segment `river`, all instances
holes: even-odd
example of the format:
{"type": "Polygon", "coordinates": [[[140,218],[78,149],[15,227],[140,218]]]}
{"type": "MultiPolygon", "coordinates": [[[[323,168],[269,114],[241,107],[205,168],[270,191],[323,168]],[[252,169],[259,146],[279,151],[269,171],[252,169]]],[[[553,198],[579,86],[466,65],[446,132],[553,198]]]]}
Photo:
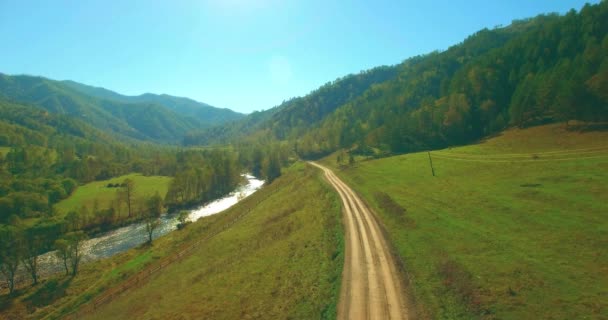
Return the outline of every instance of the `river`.
{"type": "MultiPolygon", "coordinates": [[[[140,245],[147,241],[147,235],[144,222],[139,222],[101,234],[94,238],[88,239],[83,246],[83,263],[90,262],[98,259],[110,257],[118,253],[122,252],[140,245]]],[[[265,182],[249,174],[243,175],[247,182],[239,186],[232,192],[224,197],[208,203],[190,211],[188,219],[193,222],[203,217],[215,214],[224,211],[261,188],[265,182]]],[[[46,275],[59,272],[64,271],[62,263],[55,255],[55,251],[51,251],[39,256],[40,275],[46,275]]],[[[177,229],[177,213],[165,214],[161,216],[161,225],[153,232],[153,238],[155,239],[177,229]]],[[[25,277],[22,273],[19,278],[25,277]]]]}

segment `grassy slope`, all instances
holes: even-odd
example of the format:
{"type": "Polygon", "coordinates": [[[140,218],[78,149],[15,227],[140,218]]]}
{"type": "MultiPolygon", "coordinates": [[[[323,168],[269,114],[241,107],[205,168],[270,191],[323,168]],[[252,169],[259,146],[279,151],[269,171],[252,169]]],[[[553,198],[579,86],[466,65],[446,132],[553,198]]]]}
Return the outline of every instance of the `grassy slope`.
{"type": "MultiPolygon", "coordinates": [[[[411,290],[420,307],[422,318],[551,319],[608,318],[608,302],[605,298],[608,278],[608,132],[570,132],[557,125],[520,130],[511,130],[500,136],[479,144],[436,152],[433,161],[437,176],[432,178],[427,153],[417,153],[358,163],[353,167],[338,172],[354,189],[361,193],[378,214],[410,277],[411,290]]],[[[324,160],[328,165],[335,165],[335,156],[324,160]]]]}
{"type": "Polygon", "coordinates": [[[162,274],[144,286],[127,293],[104,308],[91,318],[97,319],[126,318],[197,319],[280,318],[335,318],[338,292],[343,261],[342,236],[339,204],[336,194],[323,182],[317,170],[299,164],[262,192],[276,192],[258,205],[243,220],[211,240],[183,262],[171,266],[162,274]]]}
{"type": "Polygon", "coordinates": [[[173,232],[156,240],[152,247],[143,246],[107,259],[84,265],[76,278],[59,276],[53,280],[46,280],[37,287],[22,289],[12,301],[5,295],[0,296],[0,319],[12,319],[33,318],[54,319],[66,314],[76,306],[92,299],[105,289],[115,286],[125,279],[182,247],[230,224],[240,213],[253,208],[245,218],[194,251],[193,255],[165,269],[164,273],[142,287],[128,292],[91,317],[100,319],[129,318],[239,318],[242,312],[254,316],[267,315],[273,318],[335,318],[343,259],[343,236],[339,199],[315,169],[297,164],[271,185],[267,186],[223,213],[203,218],[181,231],[173,232]]]}
{"type": "MultiPolygon", "coordinates": [[[[72,210],[80,210],[84,204],[91,211],[97,199],[99,209],[105,209],[110,207],[117,196],[116,194],[119,188],[107,188],[108,183],[119,184],[128,178],[133,180],[135,188],[135,202],[153,195],[157,192],[164,198],[167,192],[171,178],[162,176],[143,176],[140,174],[130,174],[106,180],[92,182],[77,188],[70,197],[61,201],[55,205],[57,211],[64,214],[72,210]]],[[[126,215],[126,209],[124,210],[126,215]]]]}

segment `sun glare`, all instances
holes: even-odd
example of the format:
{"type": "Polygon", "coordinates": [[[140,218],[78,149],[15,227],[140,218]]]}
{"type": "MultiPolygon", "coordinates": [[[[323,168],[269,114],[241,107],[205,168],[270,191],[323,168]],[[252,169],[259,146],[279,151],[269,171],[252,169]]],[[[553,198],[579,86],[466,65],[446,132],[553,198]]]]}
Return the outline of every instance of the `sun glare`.
{"type": "Polygon", "coordinates": [[[207,0],[208,4],[216,9],[221,11],[225,13],[229,13],[233,14],[238,13],[250,13],[250,12],[263,9],[272,3],[272,0],[207,0]]]}

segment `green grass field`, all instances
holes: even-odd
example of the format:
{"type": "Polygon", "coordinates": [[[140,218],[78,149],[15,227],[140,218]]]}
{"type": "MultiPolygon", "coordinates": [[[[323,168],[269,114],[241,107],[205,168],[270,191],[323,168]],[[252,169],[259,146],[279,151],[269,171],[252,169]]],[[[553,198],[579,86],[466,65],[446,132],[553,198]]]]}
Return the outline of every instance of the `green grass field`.
{"type": "MultiPolygon", "coordinates": [[[[560,124],[520,130],[511,130],[479,144],[432,152],[436,176],[432,177],[427,153],[416,153],[376,160],[358,162],[353,167],[335,171],[354,189],[361,194],[377,213],[407,273],[410,284],[409,291],[417,303],[421,319],[608,319],[608,136],[608,132],[567,132],[560,124]]],[[[323,161],[335,167],[335,155],[323,161]]]]}
{"type": "Polygon", "coordinates": [[[9,152],[11,148],[9,147],[0,147],[0,155],[4,156],[9,152]]]}
{"type": "Polygon", "coordinates": [[[299,163],[271,185],[260,191],[259,198],[270,196],[254,207],[252,211],[239,222],[208,242],[183,261],[170,267],[164,272],[147,284],[126,294],[103,308],[91,318],[96,319],[122,318],[241,319],[254,318],[283,319],[287,318],[302,319],[335,318],[341,272],[343,261],[341,214],[337,196],[323,180],[318,171],[299,163]]]}
{"type": "MultiPolygon", "coordinates": [[[[134,181],[135,193],[134,203],[138,204],[144,199],[153,195],[157,192],[164,198],[166,194],[172,178],[161,176],[144,176],[140,174],[130,174],[106,180],[92,182],[79,187],[74,191],[70,197],[61,201],[54,206],[60,214],[65,214],[72,210],[79,211],[84,205],[90,211],[92,210],[96,201],[99,209],[111,208],[112,202],[116,200],[118,188],[107,188],[108,183],[119,184],[128,178],[134,181]]],[[[126,208],[123,208],[123,215],[127,215],[126,208]]]]}

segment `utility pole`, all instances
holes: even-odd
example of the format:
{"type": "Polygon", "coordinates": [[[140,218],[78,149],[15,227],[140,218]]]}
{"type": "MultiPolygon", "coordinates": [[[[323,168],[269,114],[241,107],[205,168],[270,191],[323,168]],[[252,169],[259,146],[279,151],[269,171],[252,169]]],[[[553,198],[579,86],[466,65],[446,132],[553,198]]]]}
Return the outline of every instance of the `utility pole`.
{"type": "Polygon", "coordinates": [[[432,159],[430,154],[431,153],[427,151],[428,156],[430,164],[430,166],[432,171],[432,175],[435,176],[434,168],[433,166],[432,159]]]}

